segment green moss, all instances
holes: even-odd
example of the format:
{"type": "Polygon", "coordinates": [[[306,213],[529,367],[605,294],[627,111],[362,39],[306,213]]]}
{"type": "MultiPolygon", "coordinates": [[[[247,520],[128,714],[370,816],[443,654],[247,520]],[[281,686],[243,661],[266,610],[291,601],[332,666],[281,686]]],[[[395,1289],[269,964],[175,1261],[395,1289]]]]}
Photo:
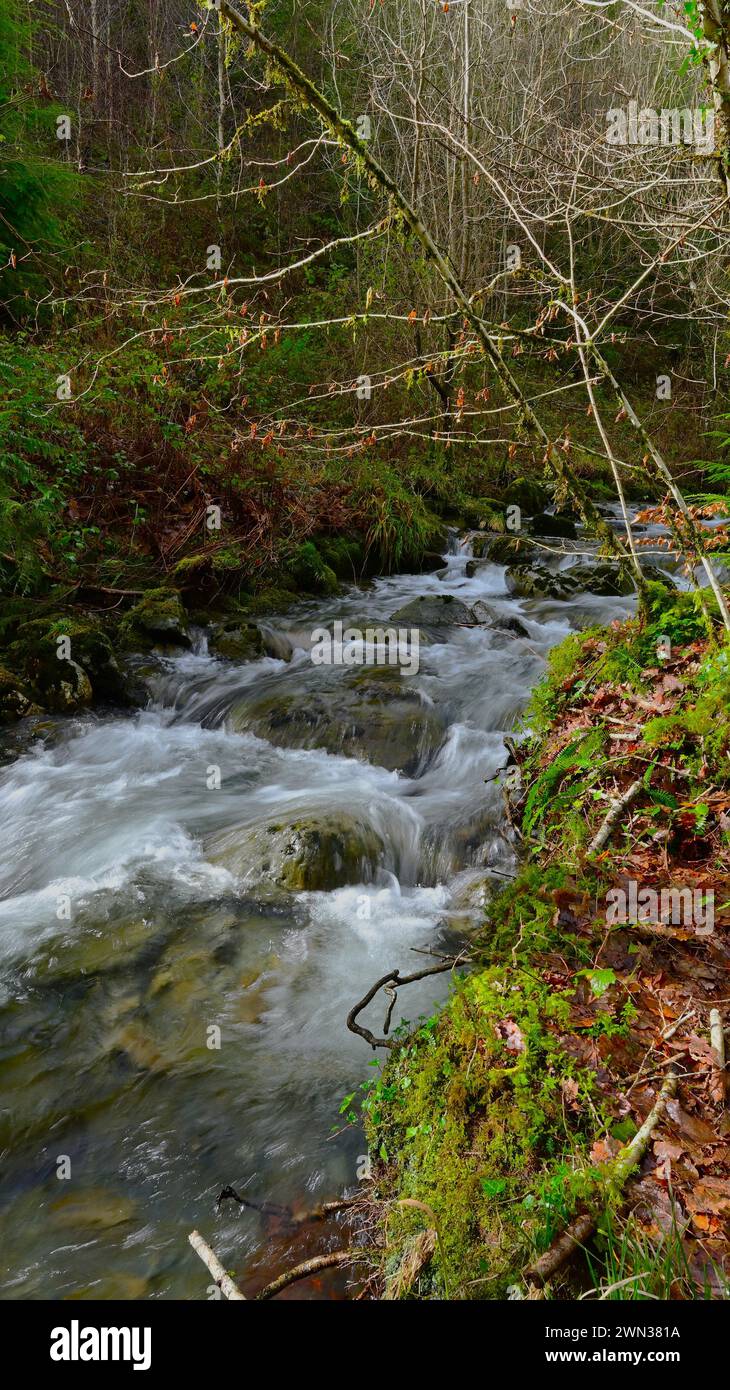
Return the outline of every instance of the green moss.
{"type": "Polygon", "coordinates": [[[295,581],[303,590],[315,593],[335,594],[340,590],[336,574],[324,560],[313,542],[308,541],[297,547],[288,563],[287,569],[295,581]]]}
{"type": "Polygon", "coordinates": [[[595,1114],[593,1076],[564,1051],[558,1030],[566,1020],[570,1001],[520,965],[491,966],[461,982],[443,1012],[423,1024],[411,1041],[395,1055],[369,1090],[364,1105],[369,1142],[381,1165],[381,1192],[393,1200],[386,1226],[385,1279],[394,1274],[415,1228],[436,1225],[439,1248],[417,1293],[422,1296],[499,1298],[534,1252],[549,1245],[557,1216],[545,1195],[552,1176],[563,1164],[565,1176],[560,1185],[560,1218],[569,1217],[579,1196],[587,1196],[593,1182],[586,1156],[595,1114]],[[591,1102],[566,1111],[563,1083],[570,1081],[574,1095],[591,1102]],[[404,1199],[426,1204],[431,1213],[401,1204],[404,1199]]]}
{"type": "Polygon", "coordinates": [[[36,711],[36,707],[31,694],[25,686],[21,677],[4,667],[0,665],[0,722],[14,721],[36,711]]]}
{"type": "Polygon", "coordinates": [[[537,479],[520,476],[511,482],[505,493],[505,505],[518,505],[522,511],[530,515],[543,513],[550,504],[551,500],[547,487],[537,479]]]}
{"type": "Polygon", "coordinates": [[[670,715],[649,720],[643,728],[643,741],[649,749],[670,748],[682,751],[690,769],[696,772],[703,768],[703,781],[709,776],[714,782],[722,784],[728,781],[728,757],[730,753],[730,722],[727,717],[730,706],[730,645],[726,644],[707,656],[701,665],[696,678],[696,686],[699,694],[689,699],[681,710],[670,715]]]}
{"type": "Polygon", "coordinates": [[[255,594],[242,596],[237,606],[251,617],[263,617],[271,613],[285,612],[296,601],[297,593],[284,579],[276,586],[268,586],[255,594]]]}
{"type": "Polygon", "coordinates": [[[147,592],[142,599],[129,610],[120,624],[120,636],[123,642],[131,647],[148,649],[162,643],[190,646],[187,618],[179,593],[173,589],[157,588],[147,592]]]}
{"type": "Polygon", "coordinates": [[[343,536],[318,537],[316,543],[317,548],[325,565],[331,569],[337,579],[352,582],[358,579],[363,571],[365,564],[364,546],[360,539],[343,536]]]}

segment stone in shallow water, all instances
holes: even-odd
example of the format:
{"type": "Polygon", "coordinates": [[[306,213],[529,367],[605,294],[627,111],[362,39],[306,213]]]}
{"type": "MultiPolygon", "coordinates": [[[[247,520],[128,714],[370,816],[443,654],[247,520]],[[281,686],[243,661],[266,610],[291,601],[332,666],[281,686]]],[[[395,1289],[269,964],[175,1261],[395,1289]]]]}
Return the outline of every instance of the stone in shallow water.
{"type": "Polygon", "coordinates": [[[249,730],[280,748],[319,748],[331,753],[366,760],[389,771],[400,771],[411,777],[424,770],[442,744],[445,728],[444,716],[405,683],[396,667],[364,667],[332,689],[319,692],[284,692],[252,701],[244,698],[234,703],[229,718],[234,731],[249,730]]]}
{"type": "Polygon", "coordinates": [[[263,656],[265,651],[263,637],[257,626],[251,623],[243,623],[235,619],[217,625],[211,630],[208,641],[209,650],[212,655],[228,660],[237,661],[254,660],[263,656]]]}
{"type": "Polygon", "coordinates": [[[544,565],[537,562],[529,565],[510,566],[506,573],[506,582],[509,592],[517,597],[546,597],[560,599],[567,598],[575,592],[579,585],[565,577],[569,571],[553,572],[544,565]]]}
{"type": "Polygon", "coordinates": [[[526,626],[517,616],[500,612],[490,605],[479,599],[474,606],[474,612],[480,624],[488,624],[496,630],[512,633],[517,636],[526,638],[530,636],[529,631],[526,626]]]}
{"type": "Polygon", "coordinates": [[[416,627],[422,625],[427,628],[464,625],[471,625],[475,622],[471,609],[461,601],[449,595],[425,595],[413,600],[395,612],[388,621],[392,625],[416,627]]]}
{"type": "Polygon", "coordinates": [[[304,817],[291,824],[270,823],[263,827],[231,829],[211,837],[206,846],[206,853],[213,862],[222,862],[231,871],[249,881],[266,879],[290,891],[308,891],[329,890],[349,884],[373,881],[384,856],[385,846],[379,834],[368,824],[344,812],[335,812],[330,815],[304,817]]]}

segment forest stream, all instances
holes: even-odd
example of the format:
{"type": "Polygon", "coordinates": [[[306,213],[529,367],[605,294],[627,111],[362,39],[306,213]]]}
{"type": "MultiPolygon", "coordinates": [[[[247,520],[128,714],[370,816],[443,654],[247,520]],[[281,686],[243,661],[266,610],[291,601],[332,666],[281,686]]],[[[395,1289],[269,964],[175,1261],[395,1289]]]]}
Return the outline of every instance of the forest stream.
{"type": "MultiPolygon", "coordinates": [[[[366,1078],[374,1055],[344,1024],[348,1010],[389,966],[412,971],[430,963],[417,953],[462,940],[481,913],[484,892],[514,874],[515,854],[497,773],[505,762],[505,742],[543,670],[546,651],[573,629],[626,616],[635,600],[584,593],[565,601],[508,597],[503,566],[470,561],[471,541],[454,535],[442,572],[384,578],[335,598],[304,602],[269,623],[269,649],[283,653],[240,664],[212,658],[201,630],[190,653],[161,656],[147,674],[151,703],[139,713],[93,713],[48,721],[40,739],[3,767],[0,782],[4,846],[0,883],[4,1193],[4,1298],[204,1298],[206,1275],[186,1244],[188,1230],[200,1225],[229,1269],[266,1264],[272,1224],[262,1213],[215,1201],[226,1183],[251,1197],[302,1210],[355,1188],[365,1139],[338,1119],[342,1098],[366,1078]],[[391,668],[314,665],[309,654],[312,630],[332,623],[381,624],[416,597],[450,596],[468,605],[489,604],[492,621],[427,629],[417,674],[401,676],[391,668]],[[271,868],[302,826],[317,890],[282,885],[271,868]],[[499,627],[504,618],[518,618],[530,636],[499,627]],[[367,696],[351,716],[349,703],[358,689],[367,696]],[[63,1156],[75,1177],[64,1192],[63,1156]],[[377,701],[378,681],[391,697],[377,701]],[[318,842],[323,863],[310,860],[318,842]]],[[[444,974],[403,991],[392,1023],[428,1013],[449,988],[444,974]]],[[[362,1019],[381,1031],[380,1001],[362,1019]]],[[[323,1296],[308,1282],[294,1296],[323,1296]]]]}

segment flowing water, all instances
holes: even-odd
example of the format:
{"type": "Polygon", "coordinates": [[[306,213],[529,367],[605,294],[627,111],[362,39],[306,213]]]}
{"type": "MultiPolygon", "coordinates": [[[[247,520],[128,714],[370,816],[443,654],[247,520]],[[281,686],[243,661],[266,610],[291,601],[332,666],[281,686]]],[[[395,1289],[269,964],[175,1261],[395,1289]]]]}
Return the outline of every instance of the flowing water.
{"type": "MultiPolygon", "coordinates": [[[[202,635],[195,652],[159,661],[149,707],[139,714],[94,714],[52,721],[45,735],[0,773],[3,852],[0,873],[0,1057],[3,1298],[202,1298],[210,1281],[186,1243],[187,1232],[199,1226],[230,1269],[264,1265],[279,1236],[269,1217],[215,1200],[222,1185],[301,1210],[355,1186],[364,1140],[358,1128],[341,1130],[338,1105],[368,1075],[373,1053],[344,1027],[351,1006],[388,967],[407,973],[431,962],[414,952],[453,944],[479,915],[479,885],[505,882],[515,868],[496,772],[505,762],[505,742],[543,669],[546,651],[573,628],[626,615],[633,601],[585,595],[567,602],[509,599],[500,566],[485,565],[467,579],[468,543],[455,541],[444,572],[386,578],[335,599],[302,603],[272,626],[294,653],[236,665],[209,657],[202,635]],[[419,672],[402,679],[407,693],[373,743],[359,711],[340,753],[331,751],[346,695],[362,672],[310,661],[311,631],[333,622],[381,624],[411,598],[444,593],[523,619],[529,639],[488,627],[445,627],[421,648],[419,672]],[[335,825],[363,841],[353,859],[363,873],[340,872],[339,886],[307,892],[283,889],[268,874],[267,846],[301,823],[335,825]],[[407,774],[364,759],[370,748],[387,764],[390,745],[413,740],[407,774]],[[260,722],[273,709],[268,739],[260,722]]],[[[429,1012],[448,988],[445,975],[402,990],[394,1022],[429,1012]]],[[[381,1032],[382,995],[361,1020],[381,1032]]],[[[304,1283],[297,1297],[327,1296],[304,1283]]]]}

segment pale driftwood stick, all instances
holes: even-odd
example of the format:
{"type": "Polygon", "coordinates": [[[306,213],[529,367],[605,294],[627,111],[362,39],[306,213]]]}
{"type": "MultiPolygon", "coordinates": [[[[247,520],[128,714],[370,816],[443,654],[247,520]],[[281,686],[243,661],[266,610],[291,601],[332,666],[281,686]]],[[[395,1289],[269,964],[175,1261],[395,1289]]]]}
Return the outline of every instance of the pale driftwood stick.
{"type": "Polygon", "coordinates": [[[212,1249],[198,1232],[194,1230],[188,1238],[192,1247],[206,1266],[217,1285],[225,1297],[230,1301],[238,1300],[245,1301],[245,1297],[224,1268],[212,1249]]]}
{"type": "Polygon", "coordinates": [[[636,779],[622,796],[613,802],[599,830],[586,851],[587,858],[597,854],[602,850],[609,840],[616,825],[623,811],[636,799],[643,787],[643,779],[636,779]]]}
{"type": "Polygon", "coordinates": [[[613,1163],[613,1179],[620,1187],[624,1184],[631,1170],[639,1164],[645,1153],[654,1130],[664,1114],[667,1102],[676,1095],[677,1083],[677,1075],[670,1071],[666,1077],[654,1106],[636,1135],[619,1153],[613,1163]]]}
{"type": "Polygon", "coordinates": [[[350,1263],[370,1257],[371,1252],[346,1249],[314,1257],[286,1271],[276,1279],[263,1288],[256,1296],[257,1301],[268,1300],[293,1283],[325,1269],[350,1263]]]}
{"type": "Polygon", "coordinates": [[[722,1019],[718,1009],[712,1008],[709,1016],[710,1028],[710,1042],[715,1056],[713,1060],[713,1097],[719,1104],[724,1105],[726,1092],[725,1063],[725,1043],[722,1019]]]}
{"type": "MultiPolygon", "coordinates": [[[[664,1114],[667,1102],[676,1094],[677,1076],[671,1071],[665,1080],[654,1106],[644,1123],[633,1138],[605,1168],[616,1186],[621,1187],[625,1184],[630,1172],[639,1164],[645,1153],[654,1130],[664,1114]]],[[[586,1213],[577,1217],[556,1240],[526,1271],[524,1277],[528,1283],[545,1284],[592,1234],[598,1217],[586,1213]]]]}

